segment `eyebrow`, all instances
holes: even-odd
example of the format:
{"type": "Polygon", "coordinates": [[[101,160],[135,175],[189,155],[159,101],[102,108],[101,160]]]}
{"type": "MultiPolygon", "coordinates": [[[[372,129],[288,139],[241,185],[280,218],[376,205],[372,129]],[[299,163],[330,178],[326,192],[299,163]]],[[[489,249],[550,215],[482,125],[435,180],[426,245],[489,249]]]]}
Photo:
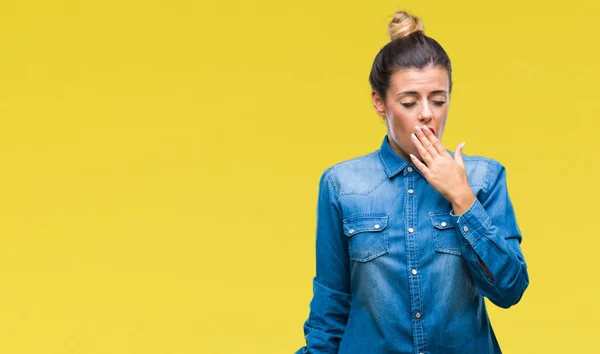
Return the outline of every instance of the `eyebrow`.
{"type": "MultiPolygon", "coordinates": [[[[420,94],[416,91],[402,91],[397,94],[397,96],[404,95],[416,95],[420,94]]],[[[429,93],[432,94],[438,94],[442,93],[443,94],[447,94],[447,91],[445,90],[436,90],[429,93]]]]}

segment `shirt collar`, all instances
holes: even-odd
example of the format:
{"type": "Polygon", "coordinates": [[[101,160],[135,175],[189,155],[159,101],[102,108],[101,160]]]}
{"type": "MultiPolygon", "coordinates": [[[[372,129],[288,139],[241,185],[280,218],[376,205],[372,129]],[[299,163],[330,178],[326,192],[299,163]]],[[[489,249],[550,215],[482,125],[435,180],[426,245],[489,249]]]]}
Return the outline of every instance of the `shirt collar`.
{"type": "Polygon", "coordinates": [[[384,169],[388,177],[391,178],[401,172],[405,167],[409,166],[409,163],[403,158],[396,153],[391,147],[389,143],[387,134],[383,139],[379,152],[379,156],[384,169]]]}

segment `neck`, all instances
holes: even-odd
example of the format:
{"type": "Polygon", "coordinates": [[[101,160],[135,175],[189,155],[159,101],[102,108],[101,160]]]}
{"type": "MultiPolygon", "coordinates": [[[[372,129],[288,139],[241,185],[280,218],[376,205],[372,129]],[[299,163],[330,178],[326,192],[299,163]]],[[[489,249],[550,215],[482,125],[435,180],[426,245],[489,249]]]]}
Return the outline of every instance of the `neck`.
{"type": "Polygon", "coordinates": [[[394,140],[389,138],[389,135],[387,139],[390,146],[395,153],[406,160],[406,161],[410,163],[412,162],[409,155],[402,150],[396,143],[394,140]]]}

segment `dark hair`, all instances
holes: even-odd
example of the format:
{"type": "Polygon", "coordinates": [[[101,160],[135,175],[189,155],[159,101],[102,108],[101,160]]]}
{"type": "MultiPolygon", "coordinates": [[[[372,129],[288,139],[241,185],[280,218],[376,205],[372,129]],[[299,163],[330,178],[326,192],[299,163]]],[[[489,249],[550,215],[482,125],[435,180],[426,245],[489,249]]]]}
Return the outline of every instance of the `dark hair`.
{"type": "Polygon", "coordinates": [[[449,91],[452,89],[451,63],[447,54],[440,44],[435,40],[425,35],[423,29],[422,20],[403,11],[397,11],[389,25],[389,30],[391,41],[382,48],[376,56],[374,60],[369,78],[372,89],[376,91],[382,99],[385,99],[390,83],[391,74],[400,69],[409,68],[423,69],[429,66],[442,66],[448,71],[449,85],[449,91]]]}

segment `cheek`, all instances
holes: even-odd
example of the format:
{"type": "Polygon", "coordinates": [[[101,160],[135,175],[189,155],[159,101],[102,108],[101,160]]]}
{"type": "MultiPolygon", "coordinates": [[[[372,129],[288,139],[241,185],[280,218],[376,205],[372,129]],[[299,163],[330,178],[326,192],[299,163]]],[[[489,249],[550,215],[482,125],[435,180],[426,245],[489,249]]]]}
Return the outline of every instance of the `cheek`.
{"type": "Polygon", "coordinates": [[[440,118],[438,118],[441,123],[442,127],[443,126],[445,125],[447,121],[448,111],[448,107],[446,107],[440,111],[438,117],[440,118]]]}
{"type": "Polygon", "coordinates": [[[433,111],[436,112],[440,120],[441,119],[445,119],[448,113],[449,109],[449,104],[447,103],[441,107],[437,107],[437,108],[438,109],[433,111]]]}
{"type": "Polygon", "coordinates": [[[411,117],[407,112],[400,112],[396,111],[394,114],[394,118],[392,124],[393,128],[398,132],[408,132],[408,131],[412,132],[417,121],[411,117]]]}
{"type": "Polygon", "coordinates": [[[449,106],[447,105],[446,105],[442,107],[440,113],[441,118],[445,120],[449,110],[449,106]]]}

